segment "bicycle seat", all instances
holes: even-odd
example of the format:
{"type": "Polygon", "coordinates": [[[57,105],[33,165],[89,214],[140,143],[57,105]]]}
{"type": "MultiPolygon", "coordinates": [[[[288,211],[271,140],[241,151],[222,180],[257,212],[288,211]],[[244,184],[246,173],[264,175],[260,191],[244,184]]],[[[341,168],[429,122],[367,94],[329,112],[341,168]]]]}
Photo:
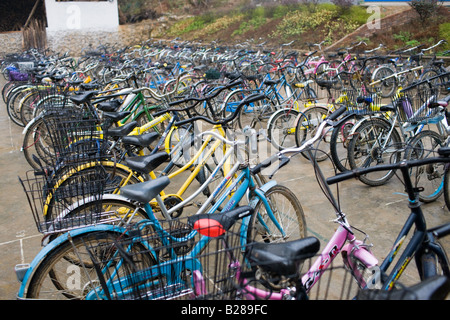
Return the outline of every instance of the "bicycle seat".
{"type": "Polygon", "coordinates": [[[299,266],[303,261],[316,255],[320,248],[320,243],[318,239],[314,237],[307,237],[302,239],[281,243],[254,243],[251,247],[247,254],[248,259],[266,271],[274,273],[278,275],[284,275],[288,276],[296,274],[299,266]]]}
{"type": "Polygon", "coordinates": [[[210,213],[200,214],[188,217],[188,223],[196,230],[201,234],[210,237],[217,237],[222,235],[233,226],[236,221],[249,215],[253,214],[253,208],[249,206],[241,206],[226,212],[215,213],[209,214],[210,213]]]}
{"type": "Polygon", "coordinates": [[[119,121],[123,119],[131,113],[130,111],[125,111],[121,112],[104,112],[103,115],[104,117],[109,119],[115,122],[119,121]]]}
{"type": "Polygon", "coordinates": [[[147,203],[151,201],[156,196],[170,183],[170,178],[163,176],[156,179],[140,183],[125,186],[120,189],[120,194],[125,197],[138,202],[143,203],[147,203]]]}
{"type": "Polygon", "coordinates": [[[135,121],[130,122],[122,126],[117,127],[108,129],[107,133],[109,136],[116,137],[122,137],[127,135],[139,124],[135,121]]]}
{"type": "Polygon", "coordinates": [[[275,85],[279,83],[280,81],[279,79],[275,80],[271,80],[265,79],[267,80],[264,80],[263,84],[268,86],[273,85],[275,85]]]}
{"type": "Polygon", "coordinates": [[[115,99],[108,101],[99,103],[96,108],[105,112],[113,112],[117,110],[120,106],[121,105],[121,101],[117,99],[115,99]]]}
{"type": "Polygon", "coordinates": [[[155,169],[165,161],[169,158],[169,154],[165,152],[158,152],[158,153],[145,156],[140,156],[128,157],[126,160],[128,167],[137,172],[143,174],[147,174],[155,169]]]}
{"type": "Polygon", "coordinates": [[[122,142],[123,144],[141,147],[147,147],[160,136],[157,132],[149,132],[140,135],[128,136],[123,137],[122,142]]]}
{"type": "Polygon", "coordinates": [[[86,102],[92,98],[92,96],[96,94],[98,92],[94,91],[89,91],[87,92],[82,93],[72,96],[70,96],[70,100],[77,105],[82,104],[86,102]]]}

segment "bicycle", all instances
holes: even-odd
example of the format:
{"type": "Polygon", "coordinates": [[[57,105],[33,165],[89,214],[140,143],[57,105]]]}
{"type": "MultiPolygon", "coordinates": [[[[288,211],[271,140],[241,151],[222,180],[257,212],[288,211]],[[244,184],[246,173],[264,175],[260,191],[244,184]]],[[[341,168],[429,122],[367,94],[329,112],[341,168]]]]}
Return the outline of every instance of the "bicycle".
{"type": "MultiPolygon", "coordinates": [[[[401,160],[402,152],[406,152],[413,143],[417,147],[421,142],[413,139],[420,139],[420,132],[424,130],[423,137],[433,135],[432,130],[425,130],[424,127],[436,124],[442,137],[435,136],[434,141],[441,145],[447,136],[446,131],[447,124],[442,115],[443,108],[429,108],[438,98],[438,88],[431,86],[430,82],[424,81],[415,84],[400,91],[393,100],[393,105],[384,107],[394,112],[388,119],[380,117],[367,117],[354,126],[350,134],[351,139],[348,146],[348,156],[350,167],[354,169],[362,166],[366,167],[388,162],[395,162],[401,160]]],[[[358,177],[362,182],[372,186],[384,184],[394,176],[394,171],[358,177]]],[[[426,201],[427,196],[423,195],[422,200],[426,201]]],[[[411,156],[410,151],[407,156],[411,156]]]]}
{"type": "MultiPolygon", "coordinates": [[[[319,270],[324,270],[331,261],[341,252],[345,264],[351,271],[361,288],[372,288],[379,284],[383,290],[392,289],[407,265],[413,257],[415,258],[419,275],[422,280],[437,275],[439,267],[443,275],[448,277],[450,273],[448,259],[438,239],[450,233],[449,224],[427,230],[425,217],[418,200],[419,190],[413,184],[410,173],[411,168],[433,163],[450,162],[450,148],[442,148],[438,151],[440,156],[406,161],[366,168],[361,168],[341,173],[326,180],[313,157],[312,144],[320,139],[326,126],[333,126],[333,121],[345,112],[345,108],[340,108],[321,124],[318,131],[313,139],[307,141],[304,146],[283,150],[262,162],[260,167],[267,167],[277,159],[281,162],[276,170],[286,165],[291,157],[301,152],[308,152],[316,173],[316,177],[324,193],[335,209],[337,216],[338,229],[325,248],[322,253],[323,260],[319,259],[315,263],[319,270]],[[361,176],[369,172],[400,169],[408,197],[411,213],[395,241],[393,247],[381,264],[369,251],[370,245],[362,241],[356,240],[354,232],[360,230],[352,229],[328,185],[352,178],[361,176]],[[408,233],[415,226],[415,232],[390,274],[385,274],[396,256],[408,233]],[[287,158],[286,154],[294,154],[287,158]],[[344,245],[347,240],[351,241],[344,245]]],[[[320,273],[307,273],[302,277],[302,282],[305,286],[306,290],[320,277],[320,273]]]]}
{"type": "MultiPolygon", "coordinates": [[[[288,238],[299,238],[304,237],[306,230],[306,225],[301,207],[297,199],[288,189],[278,185],[273,181],[258,188],[252,176],[258,172],[252,173],[247,163],[237,162],[230,173],[225,177],[205,203],[203,208],[227,186],[225,190],[208,213],[216,212],[220,206],[221,212],[225,212],[236,207],[250,190],[250,205],[255,208],[257,218],[260,224],[258,232],[253,238],[257,236],[270,241],[284,241],[288,238]],[[275,200],[277,194],[286,199],[289,206],[294,211],[281,212],[274,207],[280,208],[275,200]],[[230,180],[239,169],[243,170],[229,186],[230,180]],[[290,217],[283,217],[286,213],[290,217]]],[[[44,247],[43,253],[38,255],[24,273],[23,283],[19,296],[23,296],[25,288],[32,285],[36,279],[33,274],[40,278],[38,282],[55,268],[56,259],[45,260],[44,256],[51,252],[60,252],[58,259],[62,264],[67,256],[74,256],[66,250],[73,250],[70,240],[78,236],[90,234],[95,230],[114,231],[117,226],[105,224],[67,231],[44,247]]],[[[158,219],[154,216],[149,201],[162,191],[170,180],[165,176],[140,184],[126,186],[121,189],[121,195],[113,195],[117,200],[129,205],[134,205],[138,209],[143,207],[153,223],[158,223],[158,219]]],[[[243,142],[230,141],[216,134],[215,136],[228,144],[237,146],[243,142]]],[[[252,99],[261,99],[261,97],[254,96],[242,102],[242,106],[246,103],[253,103],[252,99]]],[[[249,225],[245,222],[243,231],[245,236],[253,234],[248,231],[249,225]]],[[[231,117],[223,120],[223,125],[232,121],[236,114],[231,117]]],[[[213,124],[218,124],[208,118],[196,117],[213,124]]],[[[204,132],[209,135],[214,132],[204,132]]],[[[189,119],[183,121],[196,121],[189,119]]],[[[247,138],[247,144],[251,142],[247,138]]],[[[62,283],[58,280],[58,286],[62,283]]],[[[199,212],[203,212],[201,207],[199,212]]]]}

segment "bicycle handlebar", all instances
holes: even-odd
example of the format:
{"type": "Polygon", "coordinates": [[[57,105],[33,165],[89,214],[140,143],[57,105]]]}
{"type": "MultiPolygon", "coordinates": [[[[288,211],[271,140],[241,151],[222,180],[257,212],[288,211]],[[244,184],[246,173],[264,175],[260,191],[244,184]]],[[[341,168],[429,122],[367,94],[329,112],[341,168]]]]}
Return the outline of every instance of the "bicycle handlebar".
{"type": "Polygon", "coordinates": [[[138,93],[136,92],[148,91],[152,97],[158,100],[162,100],[167,97],[171,95],[177,91],[178,89],[181,77],[182,77],[188,74],[188,72],[186,71],[181,73],[180,73],[176,79],[176,83],[173,90],[172,91],[161,95],[156,93],[154,90],[148,87],[144,87],[132,90],[134,91],[132,92],[138,93]]]}
{"type": "Polygon", "coordinates": [[[269,167],[276,159],[281,161],[279,165],[273,172],[269,177],[270,178],[280,169],[288,163],[289,163],[290,159],[289,157],[285,156],[285,154],[289,154],[291,153],[296,154],[300,153],[304,151],[309,147],[322,138],[324,129],[327,126],[333,126],[333,121],[346,112],[347,108],[344,106],[342,106],[326,118],[324,120],[319,126],[316,131],[315,136],[303,143],[300,147],[294,148],[288,148],[281,151],[271,156],[258,164],[252,168],[252,172],[255,174],[259,172],[263,169],[269,167]]]}
{"type": "Polygon", "coordinates": [[[396,163],[390,164],[377,165],[372,167],[364,168],[360,168],[349,171],[344,172],[332,177],[326,179],[329,185],[337,183],[352,178],[358,178],[358,177],[368,173],[380,171],[387,171],[394,170],[402,168],[408,168],[430,164],[443,162],[448,163],[450,162],[450,147],[443,147],[438,150],[440,157],[432,157],[421,159],[408,161],[404,160],[396,163]]]}
{"type": "Polygon", "coordinates": [[[177,126],[179,126],[196,121],[201,120],[214,125],[224,125],[234,120],[242,107],[251,103],[262,100],[266,97],[264,94],[256,93],[248,96],[241,101],[232,115],[224,119],[219,121],[215,121],[211,119],[204,116],[196,116],[192,118],[179,121],[174,124],[177,126]]]}

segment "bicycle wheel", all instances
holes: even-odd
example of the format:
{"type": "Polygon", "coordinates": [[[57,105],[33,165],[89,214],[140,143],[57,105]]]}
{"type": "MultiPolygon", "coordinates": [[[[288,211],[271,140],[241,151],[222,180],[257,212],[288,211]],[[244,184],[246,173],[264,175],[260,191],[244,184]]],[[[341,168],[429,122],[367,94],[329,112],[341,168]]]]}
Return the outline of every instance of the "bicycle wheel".
{"type": "MultiPolygon", "coordinates": [[[[419,199],[423,202],[428,203],[436,200],[442,194],[444,189],[443,186],[444,182],[443,180],[445,167],[445,163],[437,163],[411,168],[411,178],[413,183],[416,188],[424,188],[419,194],[419,199]]],[[[421,159],[438,156],[437,150],[445,145],[444,138],[434,131],[428,130],[422,131],[413,138],[409,144],[405,152],[405,159],[410,160],[421,159]]]]}
{"type": "MultiPolygon", "coordinates": [[[[401,139],[396,129],[391,132],[391,128],[389,124],[379,119],[369,119],[361,124],[354,133],[351,138],[348,147],[348,158],[351,169],[364,168],[385,163],[394,163],[400,160],[400,155],[401,139]]],[[[387,171],[375,172],[359,176],[359,180],[364,183],[371,186],[376,186],[383,185],[393,177],[396,172],[393,170],[387,171]]]]}
{"type": "MultiPolygon", "coordinates": [[[[326,118],[329,112],[328,108],[317,106],[308,108],[300,114],[296,121],[295,132],[295,138],[297,146],[301,146],[305,141],[313,137],[316,133],[317,128],[319,127],[321,122],[326,118]]],[[[315,152],[316,160],[321,161],[326,160],[330,151],[330,147],[331,131],[326,128],[323,130],[328,130],[318,145],[319,149],[315,152]]],[[[304,152],[301,154],[307,159],[309,159],[308,153],[304,152]]]]}
{"type": "Polygon", "coordinates": [[[275,185],[265,192],[265,196],[268,202],[277,222],[282,228],[285,234],[283,235],[270,218],[264,205],[260,198],[255,207],[255,212],[250,219],[248,226],[248,230],[247,239],[248,243],[255,241],[274,242],[281,242],[298,239],[306,237],[307,232],[306,221],[302,207],[298,199],[292,191],[285,186],[275,185]]]}
{"type": "Polygon", "coordinates": [[[274,147],[280,150],[297,146],[295,139],[295,122],[300,112],[294,109],[290,108],[279,110],[269,119],[268,128],[268,137],[270,141],[274,147]]]}
{"type": "Polygon", "coordinates": [[[346,120],[343,124],[339,126],[334,128],[331,134],[330,141],[330,151],[331,159],[340,172],[343,172],[351,169],[348,161],[348,145],[350,140],[349,134],[357,120],[361,119],[361,116],[355,115],[346,120]]]}
{"type": "Polygon", "coordinates": [[[49,136],[47,127],[44,119],[41,117],[28,127],[26,132],[24,138],[21,150],[24,154],[25,158],[31,167],[37,170],[41,170],[42,169],[39,163],[38,163],[33,159],[33,155],[37,155],[42,162],[43,165],[53,165],[53,161],[50,161],[54,156],[50,146],[51,144],[51,139],[49,136]]]}
{"type": "Polygon", "coordinates": [[[397,87],[397,81],[394,75],[395,71],[388,67],[384,66],[379,68],[375,71],[372,76],[372,82],[379,82],[374,85],[375,92],[379,92],[382,97],[385,98],[391,97],[394,94],[397,87]]]}
{"type": "Polygon", "coordinates": [[[277,105],[271,98],[267,97],[266,99],[258,101],[252,103],[248,106],[243,106],[241,109],[237,119],[238,128],[242,130],[247,126],[249,126],[259,132],[266,130],[268,121],[275,111],[277,111],[277,105]]]}
{"type": "Polygon", "coordinates": [[[19,111],[20,109],[20,114],[19,114],[21,121],[24,125],[28,124],[34,116],[34,114],[35,108],[39,100],[39,92],[37,91],[34,91],[30,92],[20,100],[19,111]]]}
{"type": "MultiPolygon", "coordinates": [[[[101,290],[101,283],[106,279],[101,279],[100,273],[105,273],[107,269],[112,268],[117,272],[113,278],[107,280],[115,280],[124,273],[119,264],[105,265],[101,267],[93,265],[93,259],[100,261],[106,261],[105,257],[113,257],[118,251],[113,242],[121,236],[121,233],[111,232],[93,232],[74,237],[64,242],[49,253],[36,270],[29,283],[27,293],[27,298],[34,299],[48,299],[52,300],[73,299],[79,300],[85,299],[88,294],[92,294],[93,289],[101,290]],[[87,251],[87,244],[91,247],[97,246],[100,250],[94,251],[87,251]]],[[[128,247],[129,252],[133,252],[133,254],[140,254],[140,261],[135,262],[141,264],[143,269],[147,266],[151,266],[156,263],[154,257],[149,254],[140,243],[136,243],[128,247]]]]}
{"type": "Polygon", "coordinates": [[[316,81],[326,81],[330,80],[329,70],[330,66],[329,62],[322,62],[316,67],[314,76],[315,76],[316,81]]]}
{"type": "Polygon", "coordinates": [[[32,91],[28,90],[29,86],[24,86],[16,89],[9,97],[6,104],[7,113],[11,120],[16,124],[22,127],[26,126],[25,125],[21,119],[20,110],[20,103],[22,99],[23,98],[27,96],[32,91]]]}
{"type": "Polygon", "coordinates": [[[448,277],[450,276],[449,262],[447,254],[439,240],[435,239],[431,245],[425,245],[423,249],[422,247],[415,256],[415,259],[419,274],[420,278],[422,281],[438,275],[444,275],[448,277]]]}
{"type": "MultiPolygon", "coordinates": [[[[240,102],[244,99],[246,95],[250,94],[251,93],[247,91],[238,89],[240,90],[236,90],[228,95],[225,99],[223,103],[222,109],[223,117],[224,118],[230,117],[235,111],[236,113],[236,109],[240,102]]],[[[228,124],[232,129],[236,130],[239,126],[239,120],[240,114],[244,112],[247,107],[245,105],[241,110],[240,112],[234,120],[229,124],[228,124]]]]}

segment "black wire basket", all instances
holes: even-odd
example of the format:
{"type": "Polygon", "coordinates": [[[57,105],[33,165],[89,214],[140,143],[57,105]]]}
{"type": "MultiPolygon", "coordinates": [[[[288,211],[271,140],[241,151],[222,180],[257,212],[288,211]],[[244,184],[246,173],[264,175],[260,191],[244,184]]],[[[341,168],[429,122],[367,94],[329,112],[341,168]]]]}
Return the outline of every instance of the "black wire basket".
{"type": "Polygon", "coordinates": [[[81,171],[59,179],[43,171],[28,171],[23,179],[19,178],[27,198],[38,231],[44,234],[50,234],[59,233],[91,225],[109,223],[118,223],[123,217],[117,216],[116,212],[106,211],[102,204],[102,196],[111,185],[111,181],[107,178],[99,165],[88,170],[81,171]],[[73,211],[74,208],[82,208],[82,210],[73,211]],[[89,205],[82,206],[89,201],[89,205]]]}

